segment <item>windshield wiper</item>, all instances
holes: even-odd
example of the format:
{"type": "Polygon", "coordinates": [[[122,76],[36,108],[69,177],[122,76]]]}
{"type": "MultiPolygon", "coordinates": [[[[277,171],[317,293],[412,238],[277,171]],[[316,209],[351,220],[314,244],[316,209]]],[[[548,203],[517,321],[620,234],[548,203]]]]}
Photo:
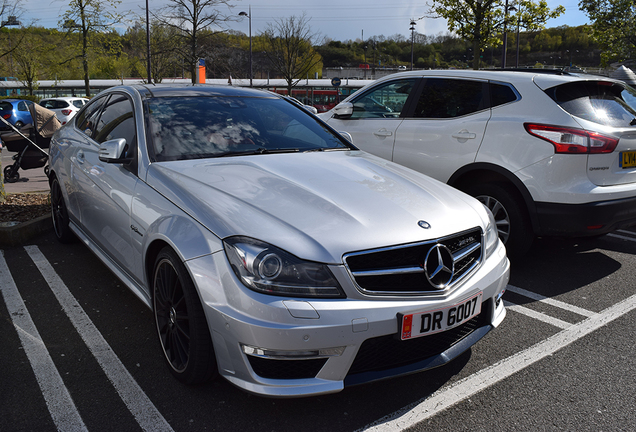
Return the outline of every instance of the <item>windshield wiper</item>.
{"type": "Polygon", "coordinates": [[[351,150],[350,148],[344,147],[337,147],[333,148],[316,148],[303,151],[303,153],[318,152],[338,151],[347,150],[351,150]]]}
{"type": "Polygon", "coordinates": [[[214,157],[244,156],[246,155],[267,154],[286,153],[290,153],[299,152],[299,149],[295,148],[283,149],[285,148],[271,149],[267,149],[263,147],[252,150],[231,152],[227,152],[216,155],[214,157]]]}

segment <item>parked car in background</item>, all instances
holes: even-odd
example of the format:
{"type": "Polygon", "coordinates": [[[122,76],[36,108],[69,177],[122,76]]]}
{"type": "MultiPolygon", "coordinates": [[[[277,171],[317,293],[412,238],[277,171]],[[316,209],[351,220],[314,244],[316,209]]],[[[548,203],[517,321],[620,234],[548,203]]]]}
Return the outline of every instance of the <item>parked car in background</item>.
{"type": "Polygon", "coordinates": [[[419,171],[475,196],[491,209],[495,216],[501,238],[512,256],[523,256],[536,236],[588,236],[601,235],[636,222],[636,92],[622,82],[602,77],[560,73],[454,70],[433,70],[396,73],[366,86],[328,112],[319,115],[337,130],[348,132],[361,149],[419,171]]]}
{"type": "MultiPolygon", "coordinates": [[[[0,102],[0,116],[13,125],[18,128],[22,127],[26,124],[32,123],[32,118],[28,108],[33,102],[28,100],[14,99],[2,99],[0,102]]],[[[11,128],[2,122],[0,122],[0,130],[11,130],[11,128]]]]}
{"type": "Polygon", "coordinates": [[[70,97],[60,97],[56,98],[49,98],[40,100],[40,105],[55,112],[56,116],[63,126],[65,124],[90,100],[86,98],[70,97]]]}
{"type": "Polygon", "coordinates": [[[112,88],[98,94],[67,126],[59,129],[50,146],[51,201],[55,235],[63,242],[79,237],[153,312],[157,334],[168,368],[177,379],[190,385],[220,374],[241,389],[263,395],[287,397],[337,392],[350,385],[436,367],[454,359],[502,322],[506,312],[501,298],[509,280],[509,264],[490,211],[477,200],[427,176],[358,150],[313,114],[273,93],[235,87],[138,85],[112,88]]]}

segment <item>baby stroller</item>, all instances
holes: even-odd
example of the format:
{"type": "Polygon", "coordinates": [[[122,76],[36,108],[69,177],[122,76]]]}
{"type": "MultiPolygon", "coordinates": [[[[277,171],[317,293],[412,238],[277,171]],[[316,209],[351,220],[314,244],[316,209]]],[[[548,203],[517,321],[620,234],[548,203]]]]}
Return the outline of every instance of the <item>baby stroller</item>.
{"type": "Polygon", "coordinates": [[[61,127],[61,124],[56,117],[54,112],[34,103],[28,106],[34,123],[24,125],[19,129],[7,122],[4,118],[0,117],[0,120],[10,127],[11,131],[1,134],[0,138],[8,150],[17,154],[13,156],[14,163],[5,167],[3,171],[5,182],[10,183],[16,182],[20,179],[19,169],[27,170],[42,167],[44,166],[44,172],[48,177],[48,152],[44,150],[49,147],[51,138],[55,131],[61,127]]]}

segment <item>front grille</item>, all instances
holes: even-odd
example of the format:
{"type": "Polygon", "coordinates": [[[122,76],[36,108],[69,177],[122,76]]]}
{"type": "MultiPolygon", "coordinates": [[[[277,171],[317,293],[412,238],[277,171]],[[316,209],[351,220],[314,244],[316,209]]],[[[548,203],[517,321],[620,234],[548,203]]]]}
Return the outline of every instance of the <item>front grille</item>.
{"type": "Polygon", "coordinates": [[[482,308],[480,314],[463,324],[447,331],[431,335],[403,341],[395,335],[387,335],[369,339],[363,342],[349,371],[347,376],[365,372],[376,372],[410,365],[440,354],[447,350],[471,334],[477,329],[488,324],[491,313],[491,300],[482,303],[482,308]]]}
{"type": "Polygon", "coordinates": [[[252,368],[256,374],[264,378],[275,379],[299,379],[314,378],[327,361],[327,358],[312,359],[294,360],[285,360],[265,358],[248,355],[247,357],[252,368]]]}
{"type": "Polygon", "coordinates": [[[482,250],[481,229],[477,228],[465,232],[451,236],[420,243],[404,245],[369,251],[365,251],[348,254],[344,257],[345,265],[353,278],[359,290],[366,294],[375,295],[393,295],[397,294],[408,295],[439,294],[441,290],[432,284],[427,277],[424,270],[424,261],[430,249],[439,244],[444,245],[453,254],[454,262],[454,274],[448,285],[441,289],[445,292],[479,266],[482,258],[482,250]]]}

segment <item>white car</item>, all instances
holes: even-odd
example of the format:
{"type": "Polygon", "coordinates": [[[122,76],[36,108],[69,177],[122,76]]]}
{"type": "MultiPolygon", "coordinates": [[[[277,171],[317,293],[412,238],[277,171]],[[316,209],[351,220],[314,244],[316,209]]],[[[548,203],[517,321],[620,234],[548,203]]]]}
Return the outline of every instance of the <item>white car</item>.
{"type": "Polygon", "coordinates": [[[66,124],[89,100],[88,98],[68,97],[60,97],[56,98],[52,98],[42,99],[39,104],[44,107],[56,113],[56,116],[62,125],[66,124]]]}
{"type": "Polygon", "coordinates": [[[597,76],[546,73],[530,70],[524,72],[500,71],[444,70],[418,71],[393,74],[366,86],[320,117],[337,130],[348,132],[361,149],[419,171],[477,197],[493,211],[500,234],[511,256],[523,256],[536,236],[596,236],[636,223],[636,92],[622,82],[597,76]]]}
{"type": "Polygon", "coordinates": [[[361,151],[300,106],[272,93],[226,86],[137,86],[112,88],[98,94],[66,127],[59,128],[50,145],[51,202],[55,233],[62,242],[78,237],[153,311],[156,331],[169,371],[183,383],[197,383],[219,374],[243,390],[264,395],[287,397],[337,392],[349,385],[432,368],[451,361],[501,323],[506,312],[501,298],[508,282],[510,266],[490,211],[474,198],[419,173],[361,151]]]}

